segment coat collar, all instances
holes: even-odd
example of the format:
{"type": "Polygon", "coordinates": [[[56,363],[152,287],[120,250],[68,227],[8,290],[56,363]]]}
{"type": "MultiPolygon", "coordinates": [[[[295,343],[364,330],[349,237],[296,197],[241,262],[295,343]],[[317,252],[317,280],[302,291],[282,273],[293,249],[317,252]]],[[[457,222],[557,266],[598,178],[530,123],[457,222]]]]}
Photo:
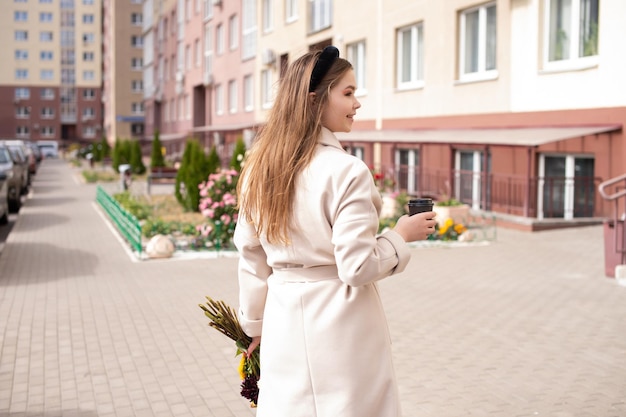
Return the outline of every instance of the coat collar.
{"type": "Polygon", "coordinates": [[[318,142],[324,146],[331,146],[339,149],[344,150],[341,144],[334,134],[334,133],[325,127],[322,127],[321,136],[318,142]]]}

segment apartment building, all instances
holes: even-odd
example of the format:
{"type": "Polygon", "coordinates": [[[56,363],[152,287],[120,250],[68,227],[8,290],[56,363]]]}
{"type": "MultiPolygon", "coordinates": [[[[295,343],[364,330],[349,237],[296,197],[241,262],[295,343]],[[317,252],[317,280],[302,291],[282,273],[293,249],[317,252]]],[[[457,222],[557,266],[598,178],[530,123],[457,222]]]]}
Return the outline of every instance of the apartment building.
{"type": "Polygon", "coordinates": [[[158,127],[174,152],[180,152],[184,138],[193,137],[226,150],[239,134],[250,141],[271,108],[278,80],[288,64],[306,51],[334,44],[354,65],[361,104],[352,133],[338,135],[348,150],[393,182],[395,189],[417,196],[455,197],[475,209],[497,214],[501,221],[534,230],[564,223],[596,222],[613,209],[597,193],[598,182],[620,175],[626,169],[623,127],[626,117],[626,79],[619,75],[626,62],[619,43],[626,38],[626,3],[620,0],[449,0],[433,1],[367,0],[243,0],[239,2],[180,0],[158,3],[161,11],[151,27],[170,26],[163,36],[170,49],[155,48],[155,93],[147,100],[146,109],[154,104],[147,134],[158,127]],[[193,52],[198,39],[205,57],[200,71],[194,65],[193,52]]]}
{"type": "Polygon", "coordinates": [[[101,108],[101,9],[98,0],[5,0],[0,18],[0,41],[4,47],[0,49],[0,60],[5,63],[0,69],[0,137],[36,140],[57,140],[62,148],[72,143],[88,143],[96,138],[100,129],[102,113],[101,108]]]}
{"type": "Polygon", "coordinates": [[[151,138],[157,130],[169,158],[176,159],[181,156],[187,139],[192,138],[198,139],[207,151],[214,146],[223,160],[227,160],[232,153],[233,145],[239,137],[251,144],[254,135],[255,119],[253,96],[256,49],[256,1],[172,0],[149,0],[144,3],[144,14],[152,16],[151,22],[144,26],[145,53],[144,78],[146,85],[146,139],[151,138]]]}
{"type": "Polygon", "coordinates": [[[116,140],[142,140],[144,135],[144,44],[145,40],[143,35],[144,17],[142,0],[103,0],[102,4],[103,22],[102,65],[103,70],[102,85],[102,99],[104,115],[103,122],[103,135],[112,146],[116,140]]]}

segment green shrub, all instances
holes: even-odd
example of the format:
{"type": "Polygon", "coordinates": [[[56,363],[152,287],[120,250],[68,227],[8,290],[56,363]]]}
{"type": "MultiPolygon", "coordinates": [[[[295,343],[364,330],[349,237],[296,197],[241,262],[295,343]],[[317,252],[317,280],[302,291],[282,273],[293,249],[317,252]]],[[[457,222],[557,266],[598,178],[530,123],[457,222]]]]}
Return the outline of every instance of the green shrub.
{"type": "Polygon", "coordinates": [[[237,141],[234,148],[230,163],[230,167],[238,172],[241,172],[241,165],[245,156],[246,151],[246,147],[242,137],[238,137],[237,141]]]}
{"type": "Polygon", "coordinates": [[[148,205],[138,201],[127,191],[124,192],[115,194],[114,193],[113,197],[124,209],[133,215],[139,220],[143,220],[147,219],[151,216],[152,212],[152,207],[148,205]]]}
{"type": "Polygon", "coordinates": [[[131,170],[133,174],[141,175],[146,172],[146,168],[144,164],[142,159],[142,155],[141,146],[138,140],[134,140],[129,144],[130,150],[130,155],[129,162],[131,166],[131,170]]]}
{"type": "Polygon", "coordinates": [[[183,206],[186,211],[199,211],[199,202],[200,198],[198,185],[207,180],[208,175],[212,172],[211,162],[205,155],[198,141],[194,139],[189,139],[186,144],[179,170],[178,169],[175,185],[175,195],[179,203],[183,206]]]}
{"type": "Polygon", "coordinates": [[[151,161],[150,166],[151,168],[160,167],[165,167],[165,160],[163,155],[162,146],[160,139],[160,135],[158,130],[155,130],[154,137],[152,142],[151,161]]]}

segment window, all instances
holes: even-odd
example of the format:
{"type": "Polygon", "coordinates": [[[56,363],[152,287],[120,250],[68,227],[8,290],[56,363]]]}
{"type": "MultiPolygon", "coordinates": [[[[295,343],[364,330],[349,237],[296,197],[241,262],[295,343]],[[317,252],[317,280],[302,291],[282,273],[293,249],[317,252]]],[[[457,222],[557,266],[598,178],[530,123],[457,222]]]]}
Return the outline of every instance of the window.
{"type": "Polygon", "coordinates": [[[95,90],[93,89],[87,89],[83,90],[83,98],[86,100],[91,100],[95,99],[95,90]]]}
{"type": "Polygon", "coordinates": [[[131,110],[133,114],[143,114],[144,110],[143,105],[144,104],[140,102],[138,103],[132,103],[131,106],[131,110]]]}
{"type": "Polygon", "coordinates": [[[267,108],[271,107],[273,101],[272,94],[272,75],[271,71],[266,69],[261,72],[261,93],[262,107],[267,109],[267,108]]]}
{"type": "Polygon", "coordinates": [[[51,126],[42,126],[40,131],[42,136],[50,137],[54,136],[54,128],[51,126]]]}
{"type": "Polygon", "coordinates": [[[94,15],[92,14],[83,14],[82,18],[82,22],[85,24],[93,24],[94,22],[94,15]]]}
{"type": "Polygon", "coordinates": [[[93,81],[95,78],[95,72],[92,70],[84,70],[83,73],[83,80],[86,81],[93,81]]]}
{"type": "Polygon", "coordinates": [[[143,39],[141,36],[133,35],[131,38],[131,43],[132,47],[140,48],[143,47],[143,39]]]}
{"type": "Polygon", "coordinates": [[[92,5],[94,4],[94,0],[82,0],[82,4],[85,5],[92,5]]]}
{"type": "Polygon", "coordinates": [[[40,22],[43,23],[47,23],[52,22],[53,18],[53,14],[49,12],[40,12],[39,19],[40,22]]]}
{"type": "Polygon", "coordinates": [[[570,155],[548,155],[540,154],[539,159],[539,176],[537,196],[538,218],[563,218],[568,219],[584,217],[594,217],[594,203],[596,199],[596,189],[594,173],[595,162],[593,157],[570,155]]]}
{"type": "Polygon", "coordinates": [[[83,34],[83,42],[86,43],[93,43],[95,38],[93,33],[89,32],[83,34]]]}
{"type": "Polygon", "coordinates": [[[29,99],[30,97],[30,89],[27,87],[19,87],[15,89],[14,98],[19,100],[20,99],[29,99]]]}
{"type": "Polygon", "coordinates": [[[30,115],[30,111],[32,109],[28,106],[21,106],[16,108],[16,117],[19,118],[28,118],[30,115]]]}
{"type": "Polygon", "coordinates": [[[216,28],[216,53],[219,55],[223,54],[224,50],[224,41],[223,26],[222,24],[218,24],[216,28]]]}
{"type": "Polygon", "coordinates": [[[460,14],[460,19],[459,78],[462,80],[470,80],[490,78],[497,76],[496,69],[496,52],[497,30],[496,3],[490,3],[485,5],[463,11],[460,14]]]}
{"type": "Polygon", "coordinates": [[[229,91],[229,110],[231,114],[237,112],[238,103],[237,102],[237,84],[235,80],[231,80],[228,85],[229,91]]]}
{"type": "Polygon", "coordinates": [[[45,42],[49,42],[53,40],[53,33],[49,31],[44,31],[40,32],[40,41],[45,42]]]}
{"type": "Polygon", "coordinates": [[[50,88],[42,88],[40,92],[40,96],[42,100],[49,100],[54,99],[55,95],[54,89],[50,88]]]}
{"type": "Polygon", "coordinates": [[[223,94],[223,89],[221,84],[220,84],[215,87],[215,106],[216,114],[218,115],[222,115],[224,111],[223,94]]]}
{"type": "Polygon", "coordinates": [[[229,18],[229,46],[230,50],[235,50],[238,46],[238,38],[239,34],[238,29],[238,20],[236,15],[234,15],[229,18]]]}
{"type": "Polygon", "coordinates": [[[143,90],[143,81],[141,80],[133,80],[131,83],[131,88],[133,92],[142,92],[143,90]]]}
{"type": "Polygon", "coordinates": [[[29,135],[29,130],[27,126],[17,126],[16,128],[16,132],[17,136],[22,137],[28,137],[29,135]]]}
{"type": "Polygon", "coordinates": [[[15,11],[14,14],[14,21],[17,22],[26,22],[28,19],[28,13],[25,11],[15,11]]]}
{"type": "Polygon", "coordinates": [[[50,107],[43,107],[41,110],[41,118],[48,119],[50,119],[54,118],[54,109],[50,107]]]}
{"type": "Polygon", "coordinates": [[[40,51],[40,60],[45,61],[51,61],[53,58],[53,52],[51,51],[40,51]]]}
{"type": "Polygon", "coordinates": [[[204,70],[203,74],[204,76],[205,84],[210,84],[208,81],[212,75],[213,69],[212,65],[213,61],[213,41],[212,32],[213,28],[208,24],[205,29],[205,37],[204,66],[204,70]]]}
{"type": "Polygon", "coordinates": [[[132,123],[131,126],[131,134],[135,136],[139,136],[143,135],[144,131],[144,125],[141,123],[132,123]]]}
{"type": "Polygon", "coordinates": [[[202,52],[201,48],[200,39],[196,39],[194,42],[194,64],[196,68],[200,67],[202,62],[202,52]]]}
{"type": "Polygon", "coordinates": [[[248,112],[253,110],[253,80],[252,75],[246,75],[243,80],[244,96],[244,111],[248,112]]]}
{"type": "Polygon", "coordinates": [[[395,164],[397,168],[396,179],[397,184],[400,190],[406,190],[406,192],[412,195],[419,194],[418,186],[419,182],[418,180],[419,150],[415,149],[397,149],[395,153],[395,164]]]}
{"type": "Polygon", "coordinates": [[[546,11],[546,29],[545,52],[548,64],[560,61],[570,61],[598,55],[598,40],[599,22],[598,18],[599,0],[545,0],[546,11]]]}
{"type": "Polygon", "coordinates": [[[191,66],[192,59],[191,54],[190,45],[186,45],[185,48],[185,69],[187,70],[191,69],[192,64],[191,66]]]}
{"type": "Polygon", "coordinates": [[[94,52],[83,52],[83,61],[87,62],[91,62],[94,61],[94,52]]]}
{"type": "Polygon", "coordinates": [[[257,6],[255,0],[243,0],[242,7],[242,59],[246,59],[254,57],[256,53],[257,23],[257,6]]]}
{"type": "Polygon", "coordinates": [[[309,5],[309,28],[310,32],[316,32],[331,26],[331,18],[332,0],[310,0],[309,5]]]}
{"type": "Polygon", "coordinates": [[[273,28],[273,9],[272,4],[273,0],[262,0],[262,27],[264,33],[270,32],[273,28]]]}
{"type": "Polygon", "coordinates": [[[398,89],[417,88],[423,86],[423,25],[420,23],[397,30],[397,85],[398,89]]]}
{"type": "Polygon", "coordinates": [[[132,13],[131,16],[131,24],[139,26],[142,25],[143,21],[142,14],[140,13],[132,13]]]}
{"type": "Polygon", "coordinates": [[[87,108],[83,108],[82,116],[82,120],[89,120],[94,118],[95,116],[95,112],[94,108],[90,107],[85,107],[87,108]]]}
{"type": "Polygon", "coordinates": [[[93,126],[84,126],[83,129],[83,136],[86,137],[94,137],[95,135],[95,127],[93,126]]]}
{"type": "Polygon", "coordinates": [[[366,93],[366,86],[365,82],[366,78],[365,51],[365,41],[361,41],[353,43],[347,45],[347,59],[352,63],[354,70],[356,80],[356,84],[357,89],[355,93],[357,95],[362,95],[366,93]]]}
{"type": "Polygon", "coordinates": [[[285,19],[287,23],[295,22],[298,18],[297,0],[285,0],[285,19]]]}
{"type": "Polygon", "coordinates": [[[28,77],[28,70],[26,69],[16,69],[15,72],[15,78],[18,79],[27,79],[28,77]]]}
{"type": "Polygon", "coordinates": [[[16,30],[14,33],[14,39],[17,41],[27,41],[28,39],[28,32],[24,30],[16,30]]]}
{"type": "Polygon", "coordinates": [[[134,70],[142,70],[143,66],[143,62],[142,58],[132,58],[131,61],[131,68],[134,70]]]}
{"type": "Polygon", "coordinates": [[[40,79],[43,80],[52,80],[54,76],[54,71],[50,69],[41,69],[40,72],[40,79]]]}
{"type": "Polygon", "coordinates": [[[23,50],[17,49],[19,50],[15,50],[15,59],[18,60],[27,60],[28,58],[28,50],[23,50]]]}

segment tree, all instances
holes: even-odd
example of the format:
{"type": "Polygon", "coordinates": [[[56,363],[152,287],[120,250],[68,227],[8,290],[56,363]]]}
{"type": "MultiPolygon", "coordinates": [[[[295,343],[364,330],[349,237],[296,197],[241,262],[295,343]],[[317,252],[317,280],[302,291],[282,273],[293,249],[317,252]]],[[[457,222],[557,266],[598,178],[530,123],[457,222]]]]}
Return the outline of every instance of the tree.
{"type": "Polygon", "coordinates": [[[219,171],[221,167],[221,161],[218,154],[216,149],[214,145],[211,149],[207,158],[207,162],[208,164],[207,169],[207,173],[205,177],[205,181],[208,175],[212,173],[215,173],[219,171]]]}
{"type": "Polygon", "coordinates": [[[141,146],[138,140],[133,140],[130,144],[130,153],[129,162],[131,166],[131,169],[134,174],[142,175],[146,172],[146,168],[143,162],[141,146]]]}
{"type": "Polygon", "coordinates": [[[238,138],[234,148],[230,163],[230,167],[238,172],[242,171],[241,170],[241,165],[244,159],[246,151],[246,147],[242,137],[238,137],[238,138]]]}
{"type": "Polygon", "coordinates": [[[209,160],[205,155],[198,141],[194,139],[189,139],[186,143],[180,167],[177,173],[175,188],[175,195],[179,203],[188,211],[199,211],[199,203],[200,199],[199,190],[199,185],[206,180],[211,172],[209,164],[209,160]]]}
{"type": "Polygon", "coordinates": [[[153,139],[152,144],[151,161],[150,166],[151,168],[160,167],[165,167],[165,162],[162,150],[162,146],[159,135],[159,131],[155,130],[153,139]]]}

